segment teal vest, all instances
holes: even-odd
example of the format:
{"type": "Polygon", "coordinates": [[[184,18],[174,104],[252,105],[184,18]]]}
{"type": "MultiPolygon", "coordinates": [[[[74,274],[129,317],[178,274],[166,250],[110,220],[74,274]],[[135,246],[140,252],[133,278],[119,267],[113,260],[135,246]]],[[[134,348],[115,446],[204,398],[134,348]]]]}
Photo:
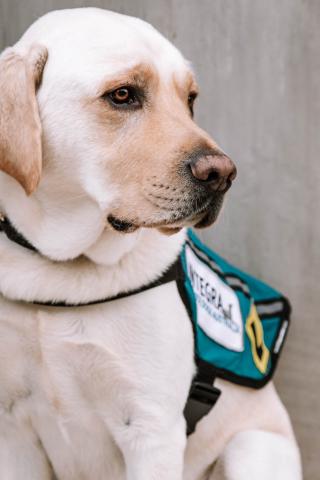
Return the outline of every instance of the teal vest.
{"type": "Polygon", "coordinates": [[[184,300],[190,314],[194,331],[196,360],[202,372],[207,371],[211,376],[223,378],[238,384],[256,388],[264,386],[272,377],[288,330],[290,314],[290,306],[288,301],[282,294],[260,281],[233,266],[202,243],[190,229],[180,258],[184,274],[182,282],[184,300]]]}

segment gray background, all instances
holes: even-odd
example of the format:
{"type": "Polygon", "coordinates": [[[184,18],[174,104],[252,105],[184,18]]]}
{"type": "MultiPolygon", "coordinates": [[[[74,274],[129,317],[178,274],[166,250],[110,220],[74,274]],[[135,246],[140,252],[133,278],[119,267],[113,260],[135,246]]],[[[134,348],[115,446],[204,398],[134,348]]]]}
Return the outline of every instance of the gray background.
{"type": "Polygon", "coordinates": [[[320,265],[319,245],[320,233],[318,209],[320,205],[320,136],[319,125],[320,101],[320,27],[320,0],[162,0],[106,0],[98,1],[30,0],[24,2],[17,0],[0,0],[0,48],[12,44],[34,19],[52,9],[80,6],[100,6],[144,18],[152,23],[176,44],[193,63],[201,86],[201,94],[196,111],[197,121],[206,128],[237,163],[239,171],[238,179],[229,197],[219,224],[202,235],[205,240],[239,266],[269,282],[287,294],[292,302],[294,311],[292,328],[276,377],[276,383],[284,401],[290,411],[303,453],[305,480],[319,480],[320,411],[319,404],[320,328],[319,324],[320,290],[318,284],[320,265]]]}

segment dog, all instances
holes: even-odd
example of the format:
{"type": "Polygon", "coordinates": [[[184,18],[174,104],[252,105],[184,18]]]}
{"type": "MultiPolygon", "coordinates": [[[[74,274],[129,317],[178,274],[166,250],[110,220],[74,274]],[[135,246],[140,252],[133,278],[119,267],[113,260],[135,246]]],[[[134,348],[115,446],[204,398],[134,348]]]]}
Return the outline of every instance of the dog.
{"type": "Polygon", "coordinates": [[[216,383],[223,393],[217,405],[199,422],[194,433],[187,438],[183,412],[195,368],[193,358],[193,331],[174,281],[108,302],[94,303],[100,299],[117,297],[122,292],[134,291],[158,279],[176,259],[185,240],[185,226],[207,227],[216,220],[225,195],[237,173],[233,162],[193,120],[193,104],[199,90],[190,65],[177,50],[150,25],[138,19],[99,9],[86,8],[51,12],[35,22],[12,48],[5,49],[0,58],[0,199],[1,221],[11,230],[0,234],[0,289],[1,293],[0,328],[0,475],[2,479],[117,480],[242,480],[250,478],[299,480],[301,476],[300,457],[288,415],[271,383],[257,392],[219,379],[216,383]]]}

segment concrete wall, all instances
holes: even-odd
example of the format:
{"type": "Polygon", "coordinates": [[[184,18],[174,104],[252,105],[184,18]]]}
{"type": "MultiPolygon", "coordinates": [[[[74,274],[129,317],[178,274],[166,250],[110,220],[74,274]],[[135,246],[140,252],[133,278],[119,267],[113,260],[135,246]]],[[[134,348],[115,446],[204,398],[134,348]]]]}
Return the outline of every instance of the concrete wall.
{"type": "Polygon", "coordinates": [[[319,406],[320,328],[319,322],[320,290],[318,286],[320,266],[319,244],[320,240],[319,210],[320,202],[320,134],[319,130],[320,106],[320,30],[319,26],[320,2],[316,0],[165,0],[106,0],[98,1],[30,0],[23,2],[16,0],[0,0],[0,48],[12,44],[32,21],[45,12],[52,9],[89,5],[99,6],[142,17],[151,22],[175,43],[193,63],[201,86],[201,94],[196,111],[197,119],[236,161],[239,169],[239,175],[218,226],[204,233],[205,240],[239,266],[264,279],[285,292],[292,301],[294,312],[292,329],[276,378],[276,384],[291,414],[303,453],[306,480],[319,479],[320,410],[319,406]]]}

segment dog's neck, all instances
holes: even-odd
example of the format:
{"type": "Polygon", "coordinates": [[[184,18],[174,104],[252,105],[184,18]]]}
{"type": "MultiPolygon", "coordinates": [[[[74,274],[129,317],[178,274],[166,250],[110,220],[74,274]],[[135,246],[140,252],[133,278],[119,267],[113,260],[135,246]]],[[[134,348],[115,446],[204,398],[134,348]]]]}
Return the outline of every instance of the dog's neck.
{"type": "Polygon", "coordinates": [[[48,302],[55,301],[70,303],[83,303],[115,295],[126,290],[132,290],[153,281],[163,273],[176,259],[186,236],[183,231],[171,236],[166,236],[153,229],[141,229],[129,234],[118,233],[106,224],[106,215],[94,200],[78,191],[71,184],[68,191],[55,191],[56,186],[43,181],[35,194],[27,198],[19,185],[7,176],[0,175],[0,210],[13,224],[16,228],[40,253],[32,252],[8,239],[4,233],[0,233],[0,292],[6,297],[16,300],[48,302]]]}
{"type": "Polygon", "coordinates": [[[4,235],[0,235],[0,291],[5,297],[14,300],[49,302],[54,301],[61,301],[69,303],[89,302],[97,299],[116,295],[120,292],[135,289],[156,279],[172,264],[179,253],[185,238],[184,230],[170,237],[162,235],[157,230],[143,229],[135,233],[126,235],[111,232],[105,232],[96,244],[84,255],[74,260],[62,262],[55,262],[37,253],[31,252],[11,241],[4,235]]]}

